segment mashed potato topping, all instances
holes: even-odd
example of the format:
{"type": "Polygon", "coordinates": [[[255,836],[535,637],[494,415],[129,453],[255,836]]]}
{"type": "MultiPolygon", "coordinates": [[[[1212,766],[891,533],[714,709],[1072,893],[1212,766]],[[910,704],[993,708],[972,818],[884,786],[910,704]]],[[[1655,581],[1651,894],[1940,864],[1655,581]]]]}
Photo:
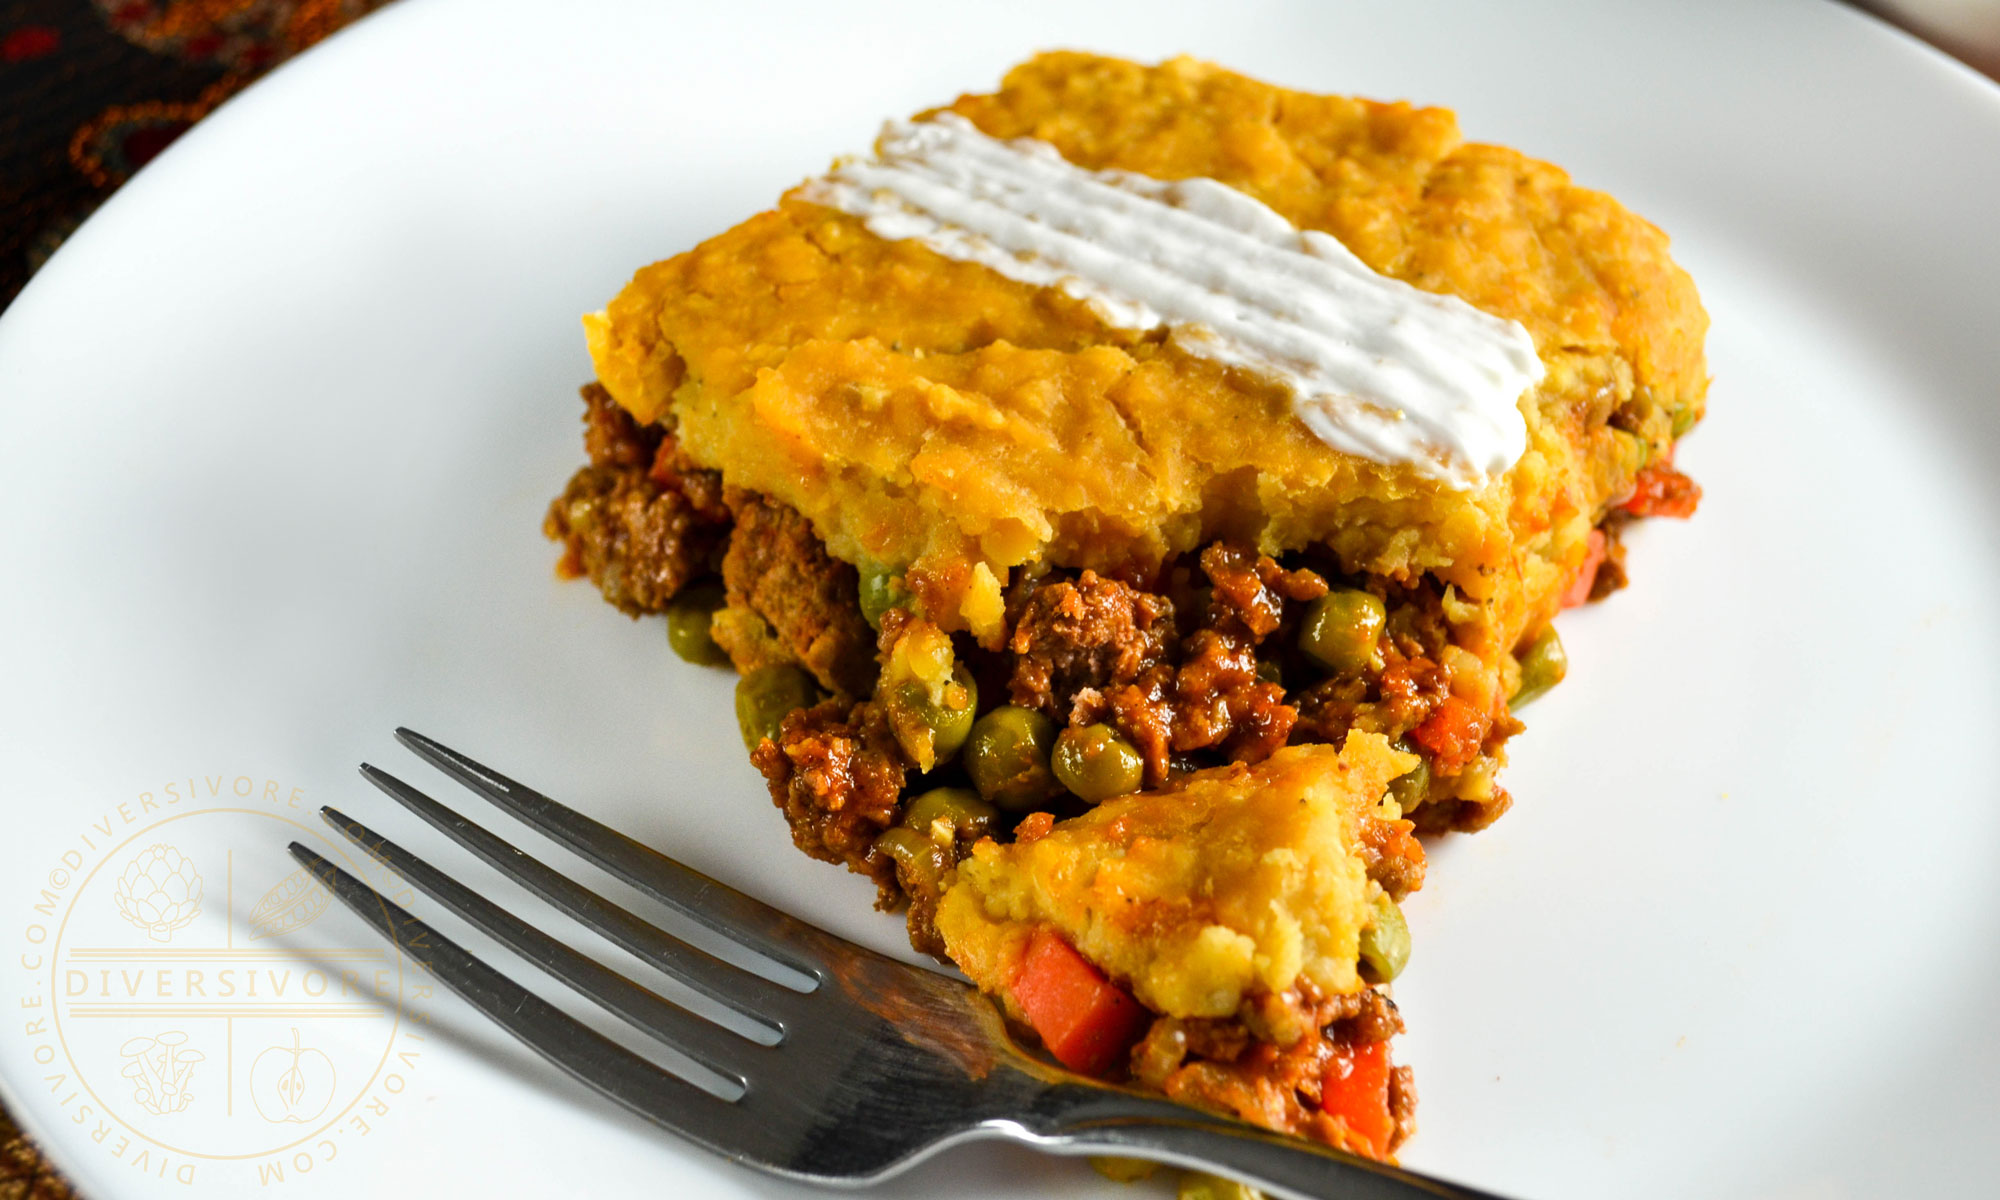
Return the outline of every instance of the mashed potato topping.
{"type": "Polygon", "coordinates": [[[995,140],[954,112],[915,122],[889,122],[872,158],[844,161],[830,174],[805,185],[800,197],[863,218],[869,231],[888,240],[914,239],[953,260],[975,262],[1009,278],[1081,297],[1110,326],[1142,333],[1161,330],[1176,349],[1250,372],[1290,393],[1295,415],[1329,446],[1379,462],[1411,464],[1453,487],[1473,486],[1509,469],[1526,447],[1518,399],[1545,371],[1525,327],[1484,313],[1453,296],[1429,292],[1371,270],[1328,233],[1300,229],[1249,194],[1209,178],[1164,181],[1130,171],[1084,171],[1037,138],[995,140]]]}
{"type": "Polygon", "coordinates": [[[1370,919],[1373,892],[1359,848],[1361,823],[1386,815],[1381,800],[1389,781],[1416,763],[1377,734],[1353,733],[1342,747],[1309,745],[1286,748],[1255,766],[1235,765],[1199,772],[1163,789],[1110,801],[1030,842],[977,844],[940,903],[937,921],[955,960],[982,988],[1005,997],[1035,929],[1048,925],[1153,1011],[1176,1017],[1229,1017],[1255,997],[1279,995],[1304,982],[1328,996],[1361,989],[1356,963],[1360,933],[1370,919]]]}
{"type": "Polygon", "coordinates": [[[1522,399],[1529,449],[1508,475],[1478,491],[1450,492],[1409,467],[1383,465],[1330,449],[1298,421],[1282,391],[1150,336],[1110,328],[1082,301],[867,231],[861,220],[797,196],[687,253],[642,270],[605,311],[585,321],[599,379],[642,423],[672,417],[688,452],[735,483],[797,507],[840,559],[923,568],[929,618],[989,638],[999,636],[998,582],[1020,563],[1108,569],[1153,563],[1221,537],[1274,553],[1321,544],[1351,569],[1407,579],[1428,571],[1480,605],[1474,650],[1491,654],[1554,613],[1554,597],[1583,562],[1589,528],[1702,405],[1704,316],[1689,279],[1668,259],[1665,236],[1606,196],[1573,185],[1562,171],[1508,149],[1463,142],[1450,112],[1288,91],[1186,59],[1154,67],[1078,54],[1047,54],[1016,68],[996,94],[962,97],[951,109],[994,138],[1036,137],[1082,168],[1133,171],[1159,179],[1212,178],[1254,197],[1300,228],[1331,233],[1372,269],[1526,326],[1547,368],[1543,383],[1522,399]]]}

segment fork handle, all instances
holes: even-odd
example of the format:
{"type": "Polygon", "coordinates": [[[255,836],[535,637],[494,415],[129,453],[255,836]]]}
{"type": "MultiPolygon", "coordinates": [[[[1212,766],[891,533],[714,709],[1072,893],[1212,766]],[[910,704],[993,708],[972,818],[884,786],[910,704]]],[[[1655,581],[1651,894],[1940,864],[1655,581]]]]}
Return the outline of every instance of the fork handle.
{"type": "Polygon", "coordinates": [[[1045,1151],[1065,1155],[1104,1155],[1141,1158],[1226,1175],[1291,1200],[1410,1200],[1419,1196],[1455,1200],[1503,1200],[1494,1193],[1444,1181],[1225,1118],[1207,1118],[1176,1105],[1118,1092],[1083,1087],[1055,1107],[1071,1110],[1053,1122],[1054,1129],[1009,1131],[1045,1151]]]}

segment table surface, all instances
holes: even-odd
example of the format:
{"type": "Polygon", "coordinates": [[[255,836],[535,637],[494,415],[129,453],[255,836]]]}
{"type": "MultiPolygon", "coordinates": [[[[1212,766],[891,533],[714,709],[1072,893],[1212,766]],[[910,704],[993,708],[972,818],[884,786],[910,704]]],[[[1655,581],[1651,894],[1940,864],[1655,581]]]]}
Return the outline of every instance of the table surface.
{"type": "MultiPolygon", "coordinates": [[[[385,3],[381,0],[0,0],[0,215],[0,315],[50,255],[107,197],[195,122],[268,70],[385,3]]],[[[75,1193],[0,1110],[0,1200],[65,1200],[75,1193]]],[[[1863,4],[2000,80],[2000,45],[1972,44],[1948,30],[1916,27],[1905,14],[1921,7],[1904,0],[1872,0],[1863,4]]]]}

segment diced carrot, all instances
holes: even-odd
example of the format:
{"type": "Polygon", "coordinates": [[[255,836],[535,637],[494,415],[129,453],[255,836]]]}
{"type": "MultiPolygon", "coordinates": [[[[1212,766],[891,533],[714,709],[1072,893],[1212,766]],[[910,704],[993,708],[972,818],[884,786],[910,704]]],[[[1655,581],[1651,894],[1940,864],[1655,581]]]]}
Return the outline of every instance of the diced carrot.
{"type": "Polygon", "coordinates": [[[1587,553],[1575,577],[1560,598],[1560,607],[1567,609],[1579,606],[1589,601],[1599,568],[1606,558],[1606,539],[1601,529],[1594,528],[1589,531],[1587,542],[1587,553]]]}
{"type": "Polygon", "coordinates": [[[1386,1039],[1343,1051],[1330,1062],[1322,1081],[1321,1112],[1341,1120],[1355,1141],[1349,1148],[1377,1159],[1386,1159],[1396,1125],[1388,1103],[1391,1068],[1389,1045],[1386,1039]]]}
{"type": "Polygon", "coordinates": [[[1028,814],[1017,826],[1015,832],[1016,843],[1030,843],[1038,840],[1052,831],[1055,822],[1053,814],[1045,811],[1039,811],[1028,814]]]}
{"type": "Polygon", "coordinates": [[[1625,511],[1639,517],[1662,516],[1684,518],[1694,515],[1703,491],[1696,482],[1673,467],[1669,456],[1642,468],[1636,477],[1634,494],[1621,505],[1625,511]]]}
{"type": "Polygon", "coordinates": [[[1041,928],[1032,937],[1021,968],[1013,983],[1014,998],[1052,1055],[1065,1066],[1084,1074],[1102,1075],[1124,1056],[1143,1031],[1148,1015],[1138,1003],[1049,928],[1041,928]]]}
{"type": "Polygon", "coordinates": [[[1489,718],[1470,703],[1456,696],[1445,696],[1423,722],[1410,731],[1409,736],[1431,753],[1434,768],[1444,774],[1452,774],[1462,769],[1476,757],[1489,727],[1489,718]]]}

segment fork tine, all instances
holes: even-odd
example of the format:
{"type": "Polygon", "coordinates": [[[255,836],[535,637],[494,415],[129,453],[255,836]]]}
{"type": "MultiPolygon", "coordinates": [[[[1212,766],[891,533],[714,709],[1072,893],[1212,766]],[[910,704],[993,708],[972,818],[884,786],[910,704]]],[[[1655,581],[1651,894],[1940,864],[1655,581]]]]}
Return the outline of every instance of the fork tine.
{"type": "Polygon", "coordinates": [[[639,1115],[728,1157],[743,1157],[725,1141],[730,1124],[742,1122],[735,1105],[722,1100],[612,1042],[515,983],[305,845],[295,841],[287,847],[294,858],[309,869],[349,908],[471,1005],[563,1071],[639,1115]]]}
{"type": "Polygon", "coordinates": [[[735,1089],[738,1096],[747,1084],[741,1070],[729,1061],[749,1045],[732,1033],[677,1006],[508,913],[414,855],[330,807],[323,807],[320,814],[328,824],[405,880],[566,985],[717,1076],[725,1089],[735,1089]]]}
{"type": "Polygon", "coordinates": [[[652,966],[756,1024],[773,1043],[783,1036],[783,1022],[772,1018],[788,1010],[797,993],[730,964],[680,940],[563,875],[398,778],[365,763],[360,769],[364,778],[433,827],[558,909],[652,966]]]}
{"type": "Polygon", "coordinates": [[[763,956],[820,982],[825,968],[801,955],[797,945],[818,943],[826,936],[822,931],[692,869],[414,731],[398,727],[394,736],[418,756],[562,845],[675,910],[763,956]]]}

